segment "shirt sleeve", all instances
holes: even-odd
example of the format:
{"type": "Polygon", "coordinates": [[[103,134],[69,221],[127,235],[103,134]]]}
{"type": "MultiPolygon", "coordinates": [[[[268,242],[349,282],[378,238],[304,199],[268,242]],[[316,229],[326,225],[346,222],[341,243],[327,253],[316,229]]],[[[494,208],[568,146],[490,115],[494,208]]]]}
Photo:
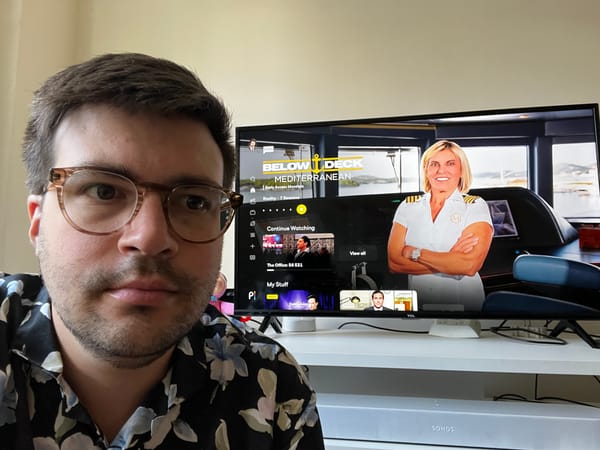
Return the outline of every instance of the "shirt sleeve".
{"type": "Polygon", "coordinates": [[[402,225],[407,228],[408,228],[408,206],[405,200],[399,204],[399,205],[394,215],[393,222],[402,225]]]}
{"type": "Polygon", "coordinates": [[[483,198],[478,198],[476,201],[469,205],[468,212],[468,216],[467,225],[479,222],[486,222],[492,226],[492,222],[491,217],[488,206],[486,202],[483,198]]]}

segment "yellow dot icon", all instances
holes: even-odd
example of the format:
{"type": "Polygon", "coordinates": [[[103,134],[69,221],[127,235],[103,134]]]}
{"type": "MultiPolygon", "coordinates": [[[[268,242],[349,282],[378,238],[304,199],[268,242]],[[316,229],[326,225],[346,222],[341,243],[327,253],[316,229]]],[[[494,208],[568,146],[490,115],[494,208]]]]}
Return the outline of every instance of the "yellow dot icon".
{"type": "Polygon", "coordinates": [[[305,204],[298,204],[296,208],[296,212],[300,215],[304,215],[307,211],[307,208],[305,204]]]}

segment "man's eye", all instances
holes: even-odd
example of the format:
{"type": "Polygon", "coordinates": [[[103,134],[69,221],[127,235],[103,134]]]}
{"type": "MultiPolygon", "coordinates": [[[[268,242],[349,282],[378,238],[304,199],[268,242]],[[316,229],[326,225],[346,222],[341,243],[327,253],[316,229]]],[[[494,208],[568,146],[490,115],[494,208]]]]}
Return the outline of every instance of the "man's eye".
{"type": "Polygon", "coordinates": [[[95,188],[95,193],[98,198],[104,200],[108,200],[112,199],[116,197],[117,191],[115,187],[110,185],[102,184],[101,185],[97,185],[95,188]]]}
{"type": "Polygon", "coordinates": [[[93,184],[84,187],[80,191],[86,195],[95,199],[102,200],[112,200],[118,197],[119,195],[118,189],[113,185],[107,184],[93,184]]]}
{"type": "Polygon", "coordinates": [[[211,204],[205,197],[197,196],[188,196],[185,200],[185,205],[187,209],[197,211],[207,211],[211,209],[211,204]]]}

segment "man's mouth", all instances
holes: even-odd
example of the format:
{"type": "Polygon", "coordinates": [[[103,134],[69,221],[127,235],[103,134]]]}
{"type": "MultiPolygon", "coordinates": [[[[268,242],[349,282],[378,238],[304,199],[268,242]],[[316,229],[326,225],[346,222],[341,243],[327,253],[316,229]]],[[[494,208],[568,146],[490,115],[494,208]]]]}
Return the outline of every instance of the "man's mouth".
{"type": "Polygon", "coordinates": [[[110,288],[106,291],[117,300],[131,305],[150,306],[159,306],[163,305],[171,299],[178,291],[174,285],[166,281],[157,279],[140,279],[122,283],[110,288]]]}

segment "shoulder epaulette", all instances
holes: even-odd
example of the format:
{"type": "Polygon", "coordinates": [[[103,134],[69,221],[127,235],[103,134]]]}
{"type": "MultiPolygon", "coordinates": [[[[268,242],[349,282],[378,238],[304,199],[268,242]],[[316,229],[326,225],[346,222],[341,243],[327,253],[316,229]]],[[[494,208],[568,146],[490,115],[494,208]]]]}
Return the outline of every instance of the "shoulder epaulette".
{"type": "Polygon", "coordinates": [[[406,197],[406,203],[414,203],[418,201],[422,198],[422,195],[410,195],[406,197]]]}
{"type": "Polygon", "coordinates": [[[474,195],[463,195],[463,198],[464,202],[468,204],[473,203],[478,199],[481,197],[474,195]]]}

